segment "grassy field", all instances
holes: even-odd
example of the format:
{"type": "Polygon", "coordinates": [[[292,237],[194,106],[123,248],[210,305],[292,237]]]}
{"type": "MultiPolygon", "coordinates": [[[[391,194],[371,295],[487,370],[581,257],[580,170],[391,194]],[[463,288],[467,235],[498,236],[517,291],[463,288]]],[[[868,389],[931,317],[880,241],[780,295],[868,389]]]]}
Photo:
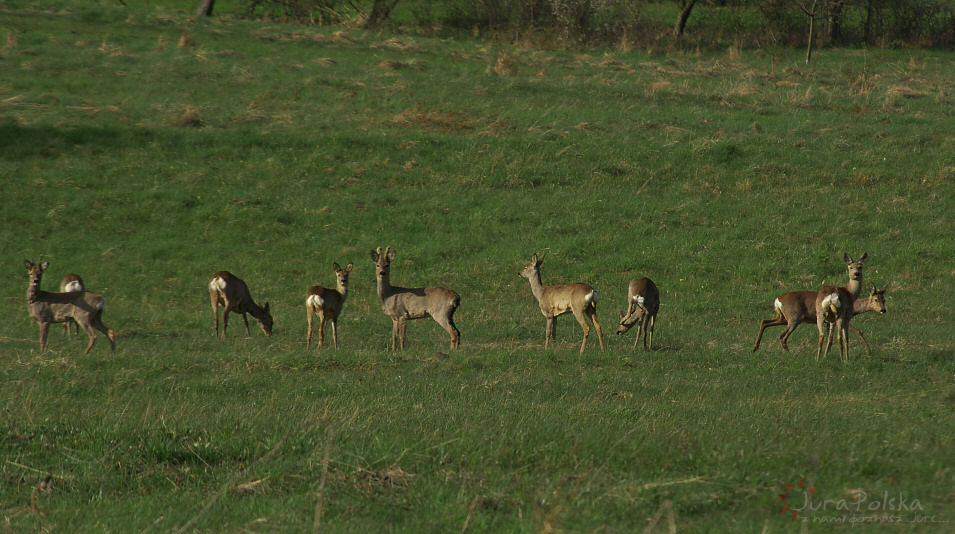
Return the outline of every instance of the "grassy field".
{"type": "Polygon", "coordinates": [[[821,50],[807,69],[800,49],[644,52],[607,50],[585,53],[240,21],[227,17],[199,21],[152,3],[61,3],[15,0],[0,7],[0,378],[0,528],[6,531],[267,532],[634,532],[950,532],[955,521],[955,289],[955,56],[928,50],[821,50]],[[782,292],[845,282],[844,254],[867,254],[865,280],[889,287],[886,316],[866,315],[854,320],[874,349],[868,358],[854,337],[850,361],[815,360],[815,327],[801,326],[784,354],[772,328],[752,353],[759,321],[772,316],[772,300],[782,292]],[[55,291],[63,275],[74,271],[108,301],[104,320],[116,333],[116,351],[101,338],[88,356],[54,324],[45,353],[26,309],[24,259],[51,261],[42,288],[55,291]],[[461,350],[450,351],[448,335],[429,319],[409,323],[407,351],[391,353],[390,321],[380,312],[370,249],[395,247],[392,283],[405,286],[444,285],[460,293],[461,350]],[[558,345],[544,352],[544,320],[520,271],[533,252],[544,253],[543,283],[589,282],[597,289],[606,350],[600,352],[595,335],[579,356],[580,330],[571,316],[558,319],[558,345]],[[222,268],[246,280],[257,303],[270,302],[276,326],[270,338],[233,318],[227,339],[215,339],[206,280],[222,268]],[[305,349],[305,292],[313,285],[334,283],[333,262],[356,264],[340,326],[340,348],[305,349]],[[650,276],[663,293],[652,352],[631,349],[635,332],[613,336],[629,279],[650,276]]]}

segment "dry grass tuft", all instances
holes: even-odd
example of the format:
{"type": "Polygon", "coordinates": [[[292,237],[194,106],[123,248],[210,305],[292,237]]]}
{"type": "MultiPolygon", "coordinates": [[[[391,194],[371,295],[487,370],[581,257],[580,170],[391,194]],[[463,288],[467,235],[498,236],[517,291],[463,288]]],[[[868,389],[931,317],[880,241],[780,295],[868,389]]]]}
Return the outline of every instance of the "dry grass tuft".
{"type": "Polygon", "coordinates": [[[887,91],[887,97],[899,97],[912,99],[913,98],[920,98],[928,96],[929,93],[905,86],[897,85],[892,85],[887,91]]]}
{"type": "Polygon", "coordinates": [[[380,470],[364,472],[360,481],[360,485],[370,492],[402,492],[407,491],[415,475],[408,473],[399,467],[395,466],[391,466],[380,470]]]}
{"type": "Polygon", "coordinates": [[[18,43],[18,39],[17,34],[9,30],[6,39],[5,45],[0,51],[0,52],[4,52],[11,49],[16,48],[18,43]]]}
{"type": "Polygon", "coordinates": [[[418,44],[412,41],[406,41],[396,38],[391,38],[379,43],[372,45],[371,48],[376,49],[381,49],[394,50],[406,52],[421,50],[418,44]]]}
{"type": "Polygon", "coordinates": [[[231,488],[234,493],[241,495],[247,495],[264,492],[265,489],[264,484],[266,479],[257,480],[245,483],[234,483],[231,488]]]}
{"type": "Polygon", "coordinates": [[[179,49],[186,48],[191,48],[195,46],[195,41],[189,34],[183,33],[180,38],[177,45],[179,49]]]}
{"type": "Polygon", "coordinates": [[[425,129],[452,132],[462,130],[471,130],[475,128],[475,122],[465,114],[461,112],[422,111],[417,109],[410,109],[393,116],[392,122],[396,124],[416,126],[425,129]]]}
{"type": "Polygon", "coordinates": [[[502,50],[498,55],[493,66],[488,68],[488,72],[491,72],[500,76],[515,76],[519,74],[519,64],[515,59],[502,50]]]}
{"type": "Polygon", "coordinates": [[[173,121],[173,125],[185,127],[194,127],[198,128],[204,126],[204,123],[201,118],[199,108],[189,106],[177,120],[173,121]]]}
{"type": "Polygon", "coordinates": [[[312,61],[321,66],[329,67],[337,65],[338,62],[332,58],[318,58],[312,61]]]}

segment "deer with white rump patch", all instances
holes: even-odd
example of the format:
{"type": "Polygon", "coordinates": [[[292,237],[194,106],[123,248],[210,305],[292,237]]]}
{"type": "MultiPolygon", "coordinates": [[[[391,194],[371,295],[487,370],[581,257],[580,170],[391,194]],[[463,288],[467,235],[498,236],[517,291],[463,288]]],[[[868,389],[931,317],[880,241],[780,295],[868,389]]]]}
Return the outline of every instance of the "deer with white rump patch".
{"type": "Polygon", "coordinates": [[[631,280],[628,287],[628,308],[627,312],[620,311],[621,321],[616,334],[621,335],[635,325],[640,324],[633,348],[636,348],[642,335],[645,350],[649,350],[652,346],[652,339],[656,316],[659,309],[659,291],[655,284],[648,277],[631,280]]]}
{"type": "MultiPolygon", "coordinates": [[[[85,286],[83,280],[79,275],[70,273],[65,276],[60,285],[60,293],[77,292],[81,292],[85,291],[85,286]]],[[[74,327],[77,334],[79,333],[79,328],[74,320],[71,319],[64,322],[64,332],[68,338],[71,336],[71,325],[74,327]]]]}
{"type": "Polygon", "coordinates": [[[312,326],[314,314],[318,314],[320,318],[318,348],[323,346],[325,323],[331,321],[334,346],[337,350],[337,321],[346,299],[349,274],[353,268],[352,262],[343,269],[335,262],[333,266],[336,276],[336,288],[332,289],[314,285],[306,294],[306,305],[308,322],[307,341],[307,347],[309,349],[313,330],[312,326]]]}
{"type": "Polygon", "coordinates": [[[396,252],[387,247],[383,253],[379,246],[376,250],[370,251],[370,255],[376,266],[377,292],[384,313],[393,320],[392,351],[396,350],[400,339],[400,348],[404,350],[406,321],[430,316],[447,331],[451,338],[451,349],[459,348],[460,334],[453,321],[453,316],[460,303],[460,296],[455,292],[444,287],[404,288],[390,285],[390,265],[396,256],[396,252]]]}
{"type": "Polygon", "coordinates": [[[102,323],[102,314],[105,304],[105,299],[99,295],[88,291],[55,293],[39,290],[43,272],[49,265],[49,261],[43,261],[41,254],[36,263],[25,259],[25,265],[29,272],[30,276],[27,298],[30,316],[40,324],[40,347],[42,352],[45,348],[46,340],[50,324],[73,321],[88,334],[90,341],[84,353],[89,353],[97,338],[94,329],[106,334],[110,342],[111,348],[115,348],[113,332],[102,323]]]}
{"type": "MultiPolygon", "coordinates": [[[[886,314],[887,309],[885,303],[885,294],[889,284],[884,285],[881,290],[876,289],[874,284],[869,283],[870,296],[866,298],[853,298],[851,294],[843,288],[824,287],[817,295],[817,316],[821,307],[825,313],[823,320],[828,323],[836,322],[836,328],[829,330],[828,339],[824,356],[828,355],[832,345],[834,333],[845,334],[849,331],[857,332],[868,350],[868,345],[862,333],[847,323],[855,316],[870,311],[886,314]],[[837,320],[843,314],[845,323],[840,331],[837,320]],[[848,313],[843,313],[846,300],[851,302],[848,313]]],[[[846,336],[844,340],[840,338],[840,355],[843,355],[843,345],[845,345],[845,355],[844,360],[848,360],[848,339],[846,336]]],[[[820,329],[820,349],[821,351],[822,335],[820,329]]],[[[817,326],[822,322],[817,319],[817,326]]],[[[819,351],[817,351],[817,359],[819,356],[819,351]]]]}
{"type": "Polygon", "coordinates": [[[227,271],[218,271],[210,277],[208,285],[211,303],[215,317],[215,337],[219,336],[219,321],[218,306],[224,306],[222,335],[225,339],[229,312],[241,314],[245,323],[247,334],[251,338],[249,326],[246,313],[252,315],[258,322],[262,330],[267,336],[271,335],[273,321],[267,302],[263,307],[259,307],[253,300],[245,282],[227,271]]]}
{"type": "MultiPolygon", "coordinates": [[[[789,353],[788,339],[796,328],[803,323],[816,323],[816,298],[818,291],[795,291],[780,295],[774,302],[776,317],[762,321],[760,327],[753,351],[758,350],[763,333],[766,328],[772,326],[787,325],[780,338],[783,349],[789,353]]],[[[861,292],[863,277],[863,265],[868,256],[865,252],[858,260],[854,260],[845,252],[844,258],[847,268],[849,281],[845,288],[856,299],[861,292]]],[[[849,327],[849,331],[858,334],[864,343],[867,353],[871,353],[869,346],[859,330],[853,327],[849,327]]]]}
{"type": "Polygon", "coordinates": [[[534,252],[529,263],[518,275],[529,280],[532,292],[537,300],[542,314],[546,317],[545,342],[545,351],[551,338],[556,339],[556,317],[571,311],[583,329],[583,339],[580,350],[580,354],[584,352],[590,328],[584,317],[589,317],[597,332],[601,350],[604,348],[601,329],[596,317],[596,305],[598,298],[596,291],[589,285],[585,283],[574,283],[561,285],[543,286],[541,281],[540,268],[545,255],[539,256],[534,252]]]}

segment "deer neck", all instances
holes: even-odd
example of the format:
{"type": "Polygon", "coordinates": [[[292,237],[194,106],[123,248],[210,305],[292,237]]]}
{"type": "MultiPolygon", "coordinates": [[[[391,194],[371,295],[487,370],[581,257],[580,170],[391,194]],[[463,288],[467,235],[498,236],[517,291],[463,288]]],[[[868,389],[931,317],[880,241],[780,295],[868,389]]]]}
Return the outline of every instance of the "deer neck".
{"type": "Polygon", "coordinates": [[[859,278],[854,280],[850,280],[845,289],[851,294],[853,299],[857,301],[862,289],[862,277],[860,276],[859,278]]]}
{"type": "Polygon", "coordinates": [[[380,301],[383,301],[389,297],[393,292],[388,275],[383,276],[379,275],[377,278],[377,290],[378,296],[380,301]]]}
{"type": "Polygon", "coordinates": [[[250,299],[247,308],[248,313],[258,320],[262,320],[266,315],[265,311],[253,301],[250,299]]]}
{"type": "Polygon", "coordinates": [[[347,285],[339,283],[337,285],[337,291],[341,296],[343,302],[346,300],[348,291],[347,286],[347,285]]]}
{"type": "Polygon", "coordinates": [[[870,306],[870,299],[866,298],[867,299],[856,299],[853,303],[853,315],[856,315],[867,312],[873,310],[870,306]]]}
{"type": "Polygon", "coordinates": [[[531,287],[532,292],[537,300],[542,303],[543,287],[540,276],[540,272],[535,272],[532,277],[528,277],[531,287]]]}

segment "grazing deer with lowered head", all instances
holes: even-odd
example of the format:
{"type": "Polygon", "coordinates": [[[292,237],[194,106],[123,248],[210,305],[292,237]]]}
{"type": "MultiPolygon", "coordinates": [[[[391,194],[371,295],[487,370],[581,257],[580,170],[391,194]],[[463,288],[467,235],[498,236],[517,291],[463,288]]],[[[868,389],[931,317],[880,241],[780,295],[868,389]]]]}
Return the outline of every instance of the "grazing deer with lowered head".
{"type": "MultiPolygon", "coordinates": [[[[762,320],[753,352],[758,350],[764,330],[769,326],[787,325],[780,338],[783,349],[789,353],[788,339],[796,328],[803,323],[816,323],[816,298],[818,291],[795,291],[780,295],[774,302],[775,318],[762,320]]],[[[868,256],[865,252],[859,259],[854,261],[848,254],[844,252],[844,260],[847,266],[849,282],[845,287],[856,299],[861,292],[863,276],[863,265],[868,256]]],[[[862,337],[867,353],[871,353],[869,347],[861,333],[853,327],[849,327],[851,331],[862,337]]]]}
{"type": "Polygon", "coordinates": [[[596,317],[596,304],[598,300],[597,294],[591,286],[585,283],[577,283],[549,286],[543,286],[541,282],[540,267],[545,255],[539,257],[534,253],[531,260],[518,275],[528,279],[533,293],[539,304],[540,310],[546,319],[545,340],[545,351],[548,347],[549,340],[556,337],[556,317],[569,312],[573,313],[583,330],[583,339],[580,350],[582,354],[585,348],[590,329],[584,317],[589,317],[596,329],[601,349],[604,348],[601,329],[596,317]]]}
{"type": "Polygon", "coordinates": [[[210,277],[208,285],[211,302],[215,317],[215,334],[218,338],[219,326],[219,319],[218,308],[221,304],[225,308],[222,317],[223,326],[221,335],[225,339],[228,322],[228,316],[230,312],[241,314],[245,323],[247,334],[251,338],[249,326],[246,314],[252,315],[258,322],[262,330],[267,336],[271,335],[273,320],[269,310],[269,304],[260,307],[254,302],[244,281],[227,271],[218,271],[210,277]]]}
{"type": "Polygon", "coordinates": [[[336,289],[331,289],[320,286],[313,286],[306,294],[306,305],[308,322],[307,341],[307,348],[309,348],[313,330],[312,325],[314,314],[318,314],[320,318],[318,347],[322,348],[324,337],[324,331],[327,320],[331,322],[334,346],[337,350],[337,321],[346,299],[349,274],[353,268],[353,264],[349,263],[344,270],[336,263],[332,264],[336,275],[336,289]]]}
{"type": "Polygon", "coordinates": [[[652,346],[652,338],[656,316],[659,309],[659,292],[653,281],[645,277],[630,281],[628,288],[628,309],[626,313],[620,312],[621,319],[617,335],[623,334],[636,324],[640,324],[633,348],[636,348],[642,335],[645,350],[649,350],[652,346]]]}
{"type": "Polygon", "coordinates": [[[55,293],[39,290],[43,272],[49,267],[49,262],[43,261],[41,254],[36,263],[25,259],[25,265],[30,275],[27,297],[30,316],[40,324],[40,343],[41,351],[45,350],[46,340],[50,324],[70,321],[74,321],[89,335],[89,343],[84,353],[89,353],[97,338],[94,329],[106,334],[110,342],[111,348],[115,348],[113,332],[102,323],[102,314],[106,300],[100,295],[88,291],[78,292],[55,293]]]}
{"type": "Polygon", "coordinates": [[[383,254],[379,246],[376,251],[370,251],[371,259],[376,263],[377,292],[384,313],[393,320],[392,350],[395,351],[400,337],[400,348],[404,350],[406,321],[430,316],[451,335],[451,349],[458,348],[460,343],[460,333],[453,321],[453,316],[460,303],[460,296],[455,292],[444,287],[406,288],[392,286],[390,282],[390,263],[396,258],[396,252],[387,247],[383,254]]]}
{"type": "MultiPolygon", "coordinates": [[[[60,293],[75,292],[81,292],[85,291],[85,286],[83,280],[79,275],[70,273],[65,276],[60,285],[60,293]]],[[[64,331],[67,337],[71,337],[71,325],[75,328],[77,335],[79,332],[79,327],[73,319],[64,322],[64,331]]]]}

